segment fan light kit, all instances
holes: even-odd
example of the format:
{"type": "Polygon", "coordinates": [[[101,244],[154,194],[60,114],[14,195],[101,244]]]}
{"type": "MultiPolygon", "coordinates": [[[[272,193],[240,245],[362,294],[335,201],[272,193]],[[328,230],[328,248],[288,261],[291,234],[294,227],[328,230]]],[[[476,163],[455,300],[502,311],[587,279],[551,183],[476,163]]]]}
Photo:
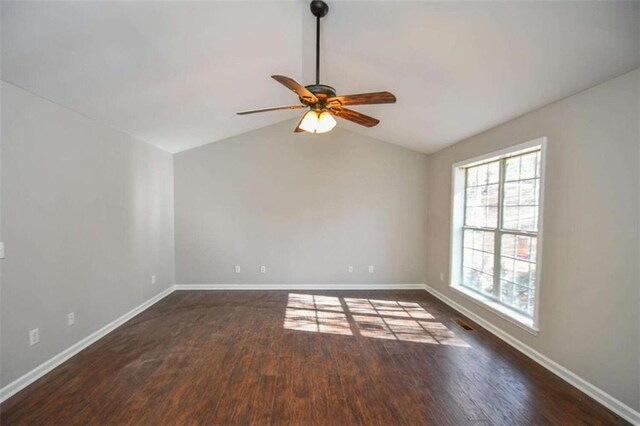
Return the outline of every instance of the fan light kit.
{"type": "Polygon", "coordinates": [[[329,112],[325,111],[319,113],[315,110],[311,110],[304,115],[299,125],[300,129],[310,133],[324,133],[329,131],[333,129],[337,123],[333,116],[329,112]]]}
{"type": "Polygon", "coordinates": [[[242,115],[278,110],[310,108],[299,120],[294,132],[307,132],[315,134],[326,133],[333,129],[336,124],[335,116],[342,118],[367,127],[372,127],[378,124],[379,120],[361,113],[345,108],[345,106],[371,104],[396,103],[396,97],[388,91],[338,96],[334,88],[320,83],[320,19],[328,14],[329,8],[323,0],[312,0],[310,6],[311,12],[316,18],[316,81],[313,85],[303,86],[293,79],[280,75],[272,75],[271,77],[298,95],[301,104],[275,107],[240,112],[236,114],[242,115]]]}

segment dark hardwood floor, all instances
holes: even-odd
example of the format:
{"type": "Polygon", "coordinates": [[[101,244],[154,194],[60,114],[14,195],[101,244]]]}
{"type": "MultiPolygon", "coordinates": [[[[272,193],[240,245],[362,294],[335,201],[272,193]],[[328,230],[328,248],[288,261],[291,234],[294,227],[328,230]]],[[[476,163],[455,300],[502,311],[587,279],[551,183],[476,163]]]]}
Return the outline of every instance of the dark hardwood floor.
{"type": "Polygon", "coordinates": [[[147,425],[188,424],[293,424],[304,425],[397,424],[488,425],[565,424],[626,424],[622,419],[468,320],[473,329],[468,332],[453,320],[464,318],[423,291],[214,291],[208,292],[175,292],[85,350],[1,405],[1,424],[143,424],[147,425]]]}

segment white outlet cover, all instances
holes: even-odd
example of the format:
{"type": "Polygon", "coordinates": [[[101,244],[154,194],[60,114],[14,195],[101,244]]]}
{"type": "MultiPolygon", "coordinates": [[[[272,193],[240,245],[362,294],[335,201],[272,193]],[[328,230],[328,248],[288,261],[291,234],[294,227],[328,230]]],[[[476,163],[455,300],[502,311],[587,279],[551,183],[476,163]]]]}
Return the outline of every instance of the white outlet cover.
{"type": "Polygon", "coordinates": [[[235,268],[235,273],[240,273],[241,271],[240,265],[236,265],[235,268]]]}
{"type": "Polygon", "coordinates": [[[369,273],[373,273],[374,271],[374,265],[369,265],[369,269],[368,267],[369,273]]]}
{"type": "Polygon", "coordinates": [[[348,272],[351,273],[352,273],[354,269],[352,265],[349,265],[348,268],[348,272]]]}
{"type": "Polygon", "coordinates": [[[39,328],[35,328],[37,329],[30,330],[29,335],[29,341],[31,346],[35,345],[35,344],[39,343],[39,328]]]}
{"type": "Polygon", "coordinates": [[[151,283],[154,284],[156,283],[156,275],[152,275],[151,278],[151,283]]]}
{"type": "Polygon", "coordinates": [[[75,316],[74,312],[69,312],[67,316],[67,322],[68,326],[74,325],[75,321],[75,316]]]}
{"type": "Polygon", "coordinates": [[[260,268],[260,272],[262,273],[266,273],[266,266],[261,266],[260,268]]]}
{"type": "Polygon", "coordinates": [[[4,259],[5,257],[5,246],[4,242],[0,242],[0,259],[4,259]]]}

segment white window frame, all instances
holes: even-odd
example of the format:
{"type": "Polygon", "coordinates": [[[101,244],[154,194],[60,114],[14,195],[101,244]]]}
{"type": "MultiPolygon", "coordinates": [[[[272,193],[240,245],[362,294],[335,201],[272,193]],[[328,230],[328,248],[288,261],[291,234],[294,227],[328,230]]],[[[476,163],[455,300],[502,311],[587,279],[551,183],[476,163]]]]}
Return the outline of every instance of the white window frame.
{"type": "MultiPolygon", "coordinates": [[[[504,319],[535,335],[539,333],[539,307],[542,270],[544,193],[546,172],[546,151],[547,137],[543,137],[453,164],[452,169],[452,194],[451,203],[452,215],[449,275],[449,287],[455,292],[504,319]],[[540,151],[540,185],[538,219],[536,262],[536,279],[533,315],[529,317],[462,285],[463,232],[464,228],[466,177],[465,169],[477,163],[483,163],[492,160],[500,160],[516,155],[522,151],[532,150],[539,147],[540,151]]],[[[493,253],[499,260],[500,253],[493,253]]],[[[499,238],[500,232],[498,231],[495,238],[499,238]]],[[[498,275],[499,271],[494,269],[494,273],[498,275]]]]}

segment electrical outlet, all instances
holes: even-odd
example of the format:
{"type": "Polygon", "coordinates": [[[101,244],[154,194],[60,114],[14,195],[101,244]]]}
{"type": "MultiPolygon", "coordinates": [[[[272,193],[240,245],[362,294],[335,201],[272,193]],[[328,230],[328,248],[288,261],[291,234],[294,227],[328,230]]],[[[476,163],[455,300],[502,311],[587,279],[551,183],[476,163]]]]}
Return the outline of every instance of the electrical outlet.
{"type": "Polygon", "coordinates": [[[0,259],[4,259],[5,257],[5,246],[4,242],[0,242],[0,259]]]}
{"type": "Polygon", "coordinates": [[[374,265],[369,265],[368,269],[369,273],[373,273],[374,271],[374,265]]]}
{"type": "Polygon", "coordinates": [[[260,268],[260,272],[262,273],[266,273],[266,266],[261,266],[260,268]]]}
{"type": "Polygon", "coordinates": [[[39,328],[35,328],[35,329],[30,330],[29,335],[29,341],[31,346],[35,345],[35,344],[39,343],[40,339],[39,338],[39,328]]]}
{"type": "Polygon", "coordinates": [[[442,272],[440,272],[440,281],[444,281],[444,273],[442,272]]]}
{"type": "Polygon", "coordinates": [[[67,314],[67,322],[68,326],[70,326],[74,325],[75,321],[75,316],[74,312],[71,312],[67,314]]]}
{"type": "Polygon", "coordinates": [[[156,275],[151,275],[151,283],[154,284],[156,283],[156,275]]]}
{"type": "Polygon", "coordinates": [[[236,265],[235,268],[235,273],[240,273],[241,271],[240,265],[236,265]]]}
{"type": "Polygon", "coordinates": [[[350,265],[348,267],[348,271],[349,273],[353,273],[354,268],[352,267],[354,266],[350,265]]]}

